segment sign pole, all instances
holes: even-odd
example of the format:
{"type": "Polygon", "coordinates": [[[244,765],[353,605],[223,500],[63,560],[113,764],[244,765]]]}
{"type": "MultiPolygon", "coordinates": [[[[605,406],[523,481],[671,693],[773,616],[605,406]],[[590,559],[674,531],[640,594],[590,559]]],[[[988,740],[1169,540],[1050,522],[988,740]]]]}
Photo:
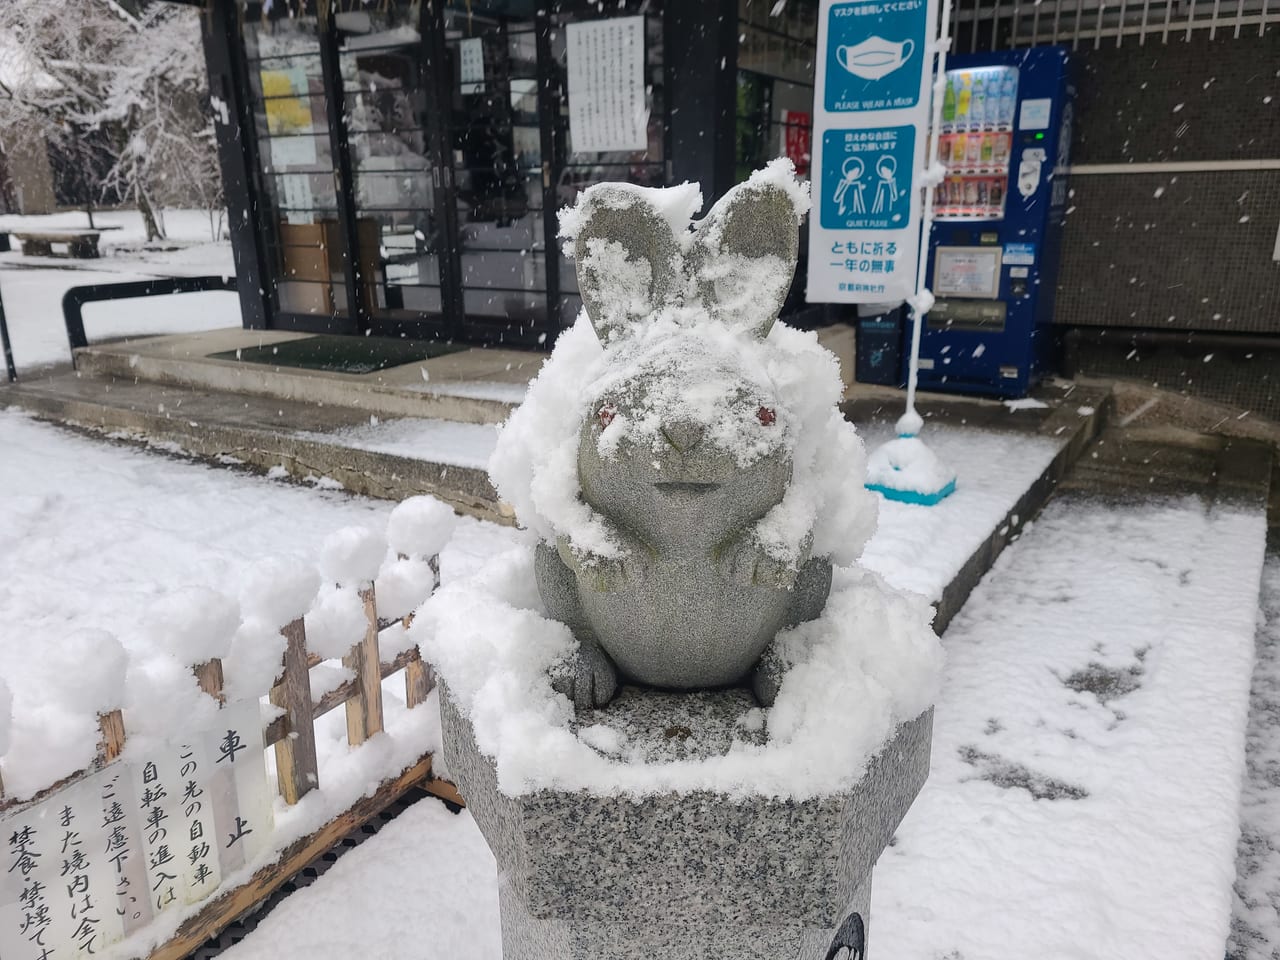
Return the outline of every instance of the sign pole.
{"type": "Polygon", "coordinates": [[[934,297],[925,285],[931,230],[934,218],[934,201],[937,185],[945,176],[945,169],[939,162],[942,111],[946,80],[946,61],[950,40],[951,0],[942,0],[942,13],[939,34],[935,42],[936,64],[932,89],[932,105],[930,134],[929,163],[924,179],[924,202],[914,294],[907,301],[911,309],[912,337],[907,390],[906,411],[897,424],[898,435],[913,436],[923,427],[923,420],[915,410],[921,330],[927,314],[933,305],[934,297]]]}
{"type": "Polygon", "coordinates": [[[4,309],[2,296],[0,296],[0,345],[3,349],[8,381],[14,383],[17,379],[17,373],[4,309]]]}
{"type": "Polygon", "coordinates": [[[926,316],[934,304],[933,294],[925,285],[934,209],[936,186],[945,177],[946,169],[939,161],[942,111],[946,82],[946,55],[950,44],[951,0],[943,0],[939,33],[930,50],[936,54],[932,88],[931,123],[929,128],[928,163],[923,176],[923,205],[913,294],[907,298],[912,320],[912,337],[905,411],[896,424],[897,436],[874,451],[868,459],[866,486],[892,500],[925,506],[934,506],[956,490],[956,476],[918,436],[924,421],[915,408],[921,335],[926,316]]]}

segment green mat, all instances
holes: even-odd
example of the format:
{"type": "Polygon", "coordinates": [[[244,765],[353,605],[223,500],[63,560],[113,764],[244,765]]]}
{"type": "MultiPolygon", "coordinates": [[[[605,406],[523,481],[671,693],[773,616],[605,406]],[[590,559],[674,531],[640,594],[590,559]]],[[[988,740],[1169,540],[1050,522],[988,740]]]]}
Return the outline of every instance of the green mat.
{"type": "Polygon", "coordinates": [[[467,349],[463,346],[432,341],[357,336],[317,335],[307,338],[213,354],[209,358],[353,374],[365,374],[397,366],[421,361],[467,349]]]}

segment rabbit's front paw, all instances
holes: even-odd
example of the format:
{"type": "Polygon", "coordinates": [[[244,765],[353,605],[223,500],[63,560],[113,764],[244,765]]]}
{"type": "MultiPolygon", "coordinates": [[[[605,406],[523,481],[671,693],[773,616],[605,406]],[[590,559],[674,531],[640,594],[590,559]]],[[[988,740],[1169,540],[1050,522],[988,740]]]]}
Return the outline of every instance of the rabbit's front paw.
{"type": "Polygon", "coordinates": [[[593,640],[580,640],[578,651],[553,666],[551,673],[552,686],[555,691],[564,695],[574,704],[576,710],[584,710],[602,706],[608,703],[616,693],[617,687],[616,670],[609,657],[593,640]]]}
{"type": "Polygon", "coordinates": [[[762,586],[789,590],[794,586],[798,572],[795,566],[773,558],[747,533],[734,538],[717,547],[716,555],[718,563],[731,582],[745,586],[762,586]]]}
{"type": "Polygon", "coordinates": [[[571,545],[564,537],[557,539],[557,550],[564,561],[574,573],[580,584],[596,592],[615,592],[623,589],[629,579],[628,556],[608,557],[579,549],[571,545]]]}

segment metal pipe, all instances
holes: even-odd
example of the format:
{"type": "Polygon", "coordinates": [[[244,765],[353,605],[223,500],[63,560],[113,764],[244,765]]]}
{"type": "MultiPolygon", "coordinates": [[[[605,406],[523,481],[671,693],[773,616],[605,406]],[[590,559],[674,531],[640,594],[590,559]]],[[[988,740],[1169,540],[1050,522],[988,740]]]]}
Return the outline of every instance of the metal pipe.
{"type": "MultiPolygon", "coordinates": [[[[911,314],[913,322],[905,418],[916,414],[915,405],[921,332],[927,311],[921,311],[918,306],[924,287],[930,243],[936,185],[932,176],[926,175],[926,181],[915,285],[911,314]]],[[[932,105],[931,136],[929,140],[930,157],[926,170],[930,172],[938,163],[942,121],[942,109],[945,90],[947,51],[950,45],[951,0],[943,0],[942,20],[936,44],[937,56],[932,93],[932,105]]]]}
{"type": "Polygon", "coordinates": [[[235,277],[212,276],[164,278],[144,281],[79,286],[68,289],[61,301],[68,341],[72,354],[73,366],[75,359],[74,350],[88,345],[82,314],[84,304],[98,301],[135,298],[183,293],[215,291],[237,291],[235,277]]]}
{"type": "Polygon", "coordinates": [[[0,296],[0,345],[2,343],[8,379],[11,383],[17,381],[17,373],[4,309],[2,296],[0,296]]]}
{"type": "Polygon", "coordinates": [[[1072,165],[1069,169],[1070,175],[1115,175],[1154,174],[1280,170],[1280,159],[1256,159],[1250,160],[1194,161],[1177,161],[1072,165]]]}

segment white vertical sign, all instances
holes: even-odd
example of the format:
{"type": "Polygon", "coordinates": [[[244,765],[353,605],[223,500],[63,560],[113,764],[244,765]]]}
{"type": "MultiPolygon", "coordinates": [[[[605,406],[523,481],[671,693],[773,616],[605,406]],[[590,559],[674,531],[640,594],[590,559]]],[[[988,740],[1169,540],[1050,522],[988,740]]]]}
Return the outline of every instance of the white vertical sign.
{"type": "Polygon", "coordinates": [[[574,152],[641,151],[648,148],[647,130],[649,114],[646,104],[644,65],[644,16],[632,16],[570,24],[567,28],[567,75],[571,145],[574,152]]]}
{"type": "Polygon", "coordinates": [[[922,206],[920,178],[925,167],[934,56],[930,46],[937,26],[937,0],[820,0],[815,88],[810,237],[807,298],[811,302],[877,303],[904,299],[914,294],[922,206]]]}
{"type": "Polygon", "coordinates": [[[270,846],[273,830],[272,795],[265,772],[260,707],[255,700],[229,705],[219,712],[216,727],[193,735],[186,744],[166,744],[133,762],[119,761],[60,790],[33,806],[0,818],[0,956],[5,960],[44,960],[101,953],[110,944],[147,925],[160,912],[204,899],[216,891],[225,875],[257,859],[270,846]]]}
{"type": "Polygon", "coordinates": [[[475,94],[484,92],[485,80],[483,38],[468,38],[459,41],[460,89],[461,94],[475,94]]]}
{"type": "Polygon", "coordinates": [[[99,954],[123,935],[123,919],[119,912],[100,800],[103,773],[76,783],[36,806],[0,821],[0,952],[6,960],[46,960],[53,956],[99,954]]]}

